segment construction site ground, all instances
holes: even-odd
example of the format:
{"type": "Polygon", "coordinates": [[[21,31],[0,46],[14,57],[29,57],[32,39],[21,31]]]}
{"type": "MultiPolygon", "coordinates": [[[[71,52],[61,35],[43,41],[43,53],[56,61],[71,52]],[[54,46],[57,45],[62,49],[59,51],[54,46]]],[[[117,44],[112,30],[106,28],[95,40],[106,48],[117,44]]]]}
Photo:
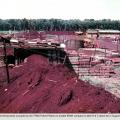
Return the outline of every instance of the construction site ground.
{"type": "MultiPolygon", "coordinates": [[[[2,58],[1,56],[0,69],[0,113],[120,113],[120,68],[119,45],[113,44],[109,42],[103,41],[99,41],[102,47],[90,48],[78,48],[79,46],[76,41],[76,35],[62,35],[55,39],[50,39],[46,38],[35,32],[33,36],[33,33],[30,40],[30,33],[19,33],[15,35],[15,39],[21,40],[16,44],[19,48],[32,52],[23,59],[19,58],[11,49],[10,55],[11,54],[16,58],[15,61],[18,61],[17,64],[9,65],[9,71],[10,83],[7,83],[7,79],[4,56],[2,58]],[[64,43],[62,50],[64,50],[64,55],[58,55],[57,51],[61,44],[64,43]],[[54,53],[51,53],[47,48],[50,47],[55,47],[54,53]],[[55,46],[51,46],[52,42],[55,43],[55,41],[59,42],[59,47],[55,46]],[[34,52],[33,54],[32,48],[38,48],[40,53],[34,52]],[[70,69],[67,65],[68,60],[73,69],[70,69]],[[70,41],[74,41],[73,44],[65,41],[67,41],[68,37],[70,41]],[[42,53],[42,52],[48,54],[46,57],[42,53]],[[20,39],[23,34],[25,38],[20,39]],[[60,61],[59,57],[62,57],[62,61],[60,61]],[[106,49],[105,45],[110,47],[106,49]],[[41,50],[44,49],[44,52],[41,50]],[[34,41],[31,43],[29,42],[34,41]],[[111,58],[116,57],[117,58],[111,58]]],[[[20,52],[21,56],[24,54],[18,50],[18,54],[20,52]]],[[[16,47],[12,42],[11,44],[12,47],[16,47]]]]}
{"type": "MultiPolygon", "coordinates": [[[[105,54],[105,50],[103,49],[96,49],[96,52],[94,47],[94,49],[90,49],[86,48],[84,49],[77,50],[79,51],[79,55],[76,51],[76,55],[74,50],[74,56],[73,56],[71,51],[71,55],[69,57],[69,58],[74,70],[78,76],[79,78],[80,79],[86,82],[89,82],[90,84],[95,86],[98,87],[104,88],[104,89],[112,94],[116,95],[115,96],[120,98],[120,67],[119,65],[115,66],[117,65],[110,65],[100,64],[93,66],[88,65],[90,64],[83,63],[81,67],[80,63],[78,61],[82,62],[81,61],[80,59],[82,59],[81,56],[84,55],[82,56],[87,56],[88,58],[95,55],[95,57],[98,56],[96,57],[101,57],[110,56],[111,54],[113,55],[117,53],[110,51],[106,50],[106,56],[105,54]],[[111,71],[109,71],[107,72],[108,67],[109,69],[110,67],[112,71],[115,71],[110,74],[109,72],[111,71]],[[102,70],[98,68],[102,66],[103,66],[104,68],[102,70]]],[[[85,59],[82,60],[85,61],[85,59]]]]}

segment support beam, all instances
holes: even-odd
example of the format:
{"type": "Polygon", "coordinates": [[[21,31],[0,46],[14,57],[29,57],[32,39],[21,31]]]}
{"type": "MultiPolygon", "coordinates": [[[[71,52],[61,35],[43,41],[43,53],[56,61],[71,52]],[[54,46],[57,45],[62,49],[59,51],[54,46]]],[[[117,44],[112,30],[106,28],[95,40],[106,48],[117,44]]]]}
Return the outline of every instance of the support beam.
{"type": "Polygon", "coordinates": [[[6,48],[6,44],[5,40],[3,40],[4,50],[4,62],[6,66],[6,70],[7,78],[7,83],[10,83],[9,72],[8,64],[7,61],[7,57],[6,48]]]}

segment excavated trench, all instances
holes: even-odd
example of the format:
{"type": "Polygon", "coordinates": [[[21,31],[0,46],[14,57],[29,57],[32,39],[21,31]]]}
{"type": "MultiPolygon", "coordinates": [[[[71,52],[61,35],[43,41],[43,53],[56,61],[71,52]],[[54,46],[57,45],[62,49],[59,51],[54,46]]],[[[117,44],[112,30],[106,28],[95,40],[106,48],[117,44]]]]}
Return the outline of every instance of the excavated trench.
{"type": "Polygon", "coordinates": [[[71,64],[70,63],[69,59],[66,55],[65,51],[64,51],[61,49],[55,49],[57,48],[51,49],[27,49],[19,48],[15,48],[14,51],[14,56],[8,56],[8,63],[14,63],[14,65],[16,61],[18,65],[19,63],[20,65],[23,61],[24,63],[25,58],[26,58],[32,55],[32,54],[36,54],[41,55],[48,58],[49,62],[52,63],[54,62],[59,63],[64,63],[68,67],[72,68],[71,64]]]}

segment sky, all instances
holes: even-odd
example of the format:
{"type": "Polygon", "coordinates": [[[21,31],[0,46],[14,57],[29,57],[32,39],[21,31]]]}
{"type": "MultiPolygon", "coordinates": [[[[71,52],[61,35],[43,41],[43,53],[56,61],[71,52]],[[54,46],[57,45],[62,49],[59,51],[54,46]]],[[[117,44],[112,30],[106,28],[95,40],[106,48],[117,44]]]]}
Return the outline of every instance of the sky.
{"type": "Polygon", "coordinates": [[[105,19],[120,20],[120,0],[0,0],[0,19],[13,19],[13,18],[17,19],[21,19],[25,18],[30,19],[41,19],[43,18],[48,19],[52,18],[63,19],[69,20],[67,19],[78,19],[82,20],[87,19],[93,19],[97,20],[101,19],[105,19]]]}

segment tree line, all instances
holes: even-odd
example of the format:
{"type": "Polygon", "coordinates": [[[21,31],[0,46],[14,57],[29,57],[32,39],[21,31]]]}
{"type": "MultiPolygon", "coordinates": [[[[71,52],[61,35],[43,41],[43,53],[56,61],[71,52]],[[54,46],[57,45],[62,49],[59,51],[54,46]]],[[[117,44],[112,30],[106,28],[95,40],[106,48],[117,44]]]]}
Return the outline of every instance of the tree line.
{"type": "Polygon", "coordinates": [[[5,19],[7,20],[0,19],[0,31],[17,30],[19,31],[24,30],[31,30],[44,31],[42,30],[51,31],[75,31],[91,29],[109,29],[120,30],[120,20],[112,20],[108,19],[98,20],[90,19],[80,20],[76,19],[72,20],[53,19],[29,19],[23,18],[25,19],[5,19]]]}

